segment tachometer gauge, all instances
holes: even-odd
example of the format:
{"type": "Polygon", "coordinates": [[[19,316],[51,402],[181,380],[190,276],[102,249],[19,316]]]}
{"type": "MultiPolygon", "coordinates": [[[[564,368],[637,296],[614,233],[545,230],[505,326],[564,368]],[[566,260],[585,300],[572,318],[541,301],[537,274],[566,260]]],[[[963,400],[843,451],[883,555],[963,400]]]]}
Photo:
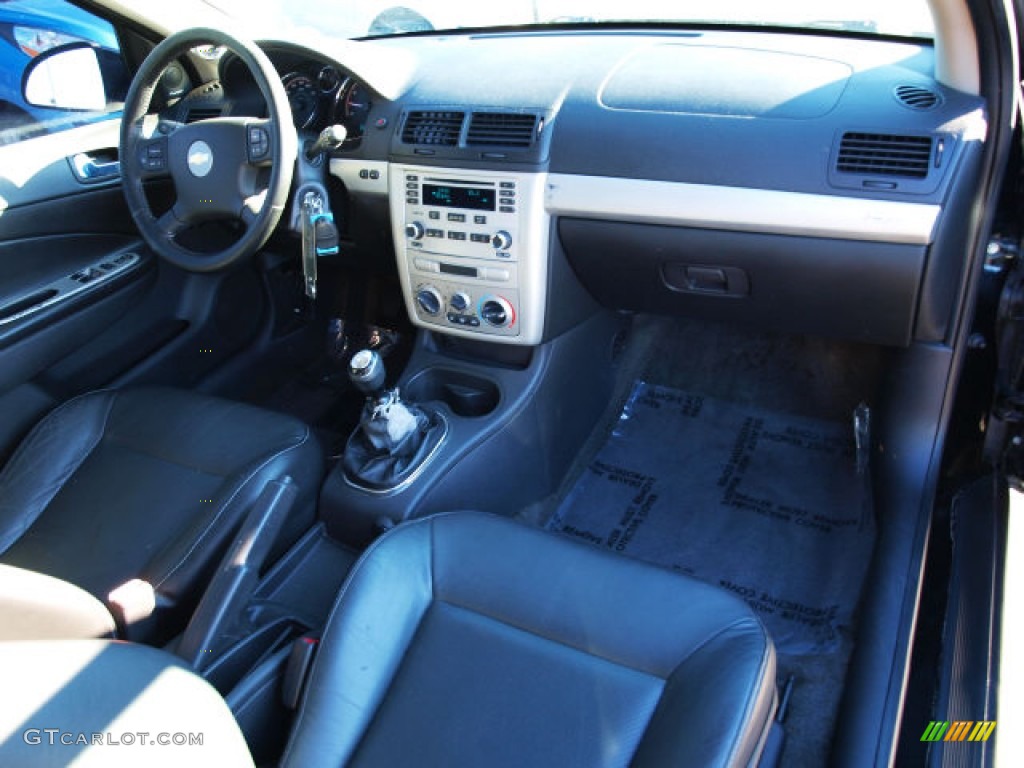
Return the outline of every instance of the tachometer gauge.
{"type": "Polygon", "coordinates": [[[285,76],[282,80],[290,103],[294,123],[297,128],[305,128],[310,126],[316,117],[318,109],[319,93],[317,86],[311,78],[302,74],[294,73],[285,76]]]}

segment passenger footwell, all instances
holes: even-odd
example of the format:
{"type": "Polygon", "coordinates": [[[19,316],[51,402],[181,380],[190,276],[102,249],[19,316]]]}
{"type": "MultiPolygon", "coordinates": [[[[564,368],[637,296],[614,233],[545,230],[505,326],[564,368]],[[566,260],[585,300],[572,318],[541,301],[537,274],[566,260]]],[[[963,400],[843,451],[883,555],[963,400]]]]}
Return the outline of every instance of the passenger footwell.
{"type": "Polygon", "coordinates": [[[852,627],[860,589],[870,558],[875,532],[867,479],[858,474],[852,426],[733,404],[676,389],[637,382],[610,437],[548,522],[548,528],[628,555],[674,569],[728,589],[745,599],[763,620],[781,654],[828,653],[839,650],[852,627]]]}

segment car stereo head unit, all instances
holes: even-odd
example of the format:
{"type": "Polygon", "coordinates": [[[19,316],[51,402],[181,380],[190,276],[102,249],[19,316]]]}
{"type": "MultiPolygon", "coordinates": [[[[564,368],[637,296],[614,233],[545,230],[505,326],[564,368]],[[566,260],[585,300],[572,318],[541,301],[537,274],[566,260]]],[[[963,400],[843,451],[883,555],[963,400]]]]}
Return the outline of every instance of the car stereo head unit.
{"type": "Polygon", "coordinates": [[[505,343],[536,344],[542,340],[547,291],[549,219],[543,207],[544,174],[473,171],[402,165],[391,165],[390,202],[400,277],[410,316],[417,325],[469,337],[484,335],[505,343]]]}

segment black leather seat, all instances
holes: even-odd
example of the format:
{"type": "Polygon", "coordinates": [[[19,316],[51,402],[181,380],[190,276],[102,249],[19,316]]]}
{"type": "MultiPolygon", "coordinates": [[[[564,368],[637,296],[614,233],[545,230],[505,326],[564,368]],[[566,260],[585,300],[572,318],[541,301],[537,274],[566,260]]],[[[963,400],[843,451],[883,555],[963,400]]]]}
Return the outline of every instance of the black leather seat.
{"type": "Polygon", "coordinates": [[[454,513],[405,524],[381,538],[355,566],[330,616],[283,766],[489,766],[553,766],[746,766],[758,757],[771,724],[775,701],[775,654],[763,627],[747,606],[732,595],[689,578],[504,519],[472,513],[454,513]]]}
{"type": "Polygon", "coordinates": [[[242,404],[169,388],[93,392],[69,401],[44,418],[26,438],[0,474],[0,562],[62,578],[104,600],[112,589],[136,577],[150,583],[156,591],[162,621],[148,627],[149,633],[180,630],[203,585],[266,481],[289,474],[299,487],[299,499],[280,538],[280,550],[312,524],[324,460],[310,428],[291,418],[242,404]]]}
{"type": "MultiPolygon", "coordinates": [[[[688,578],[500,518],[456,512],[402,525],[379,540],[354,567],[329,620],[283,762],[283,766],[538,767],[664,766],[705,768],[755,765],[771,724],[775,703],[773,647],[758,619],[734,596],[688,578]]],[[[72,755],[82,765],[170,764],[252,766],[252,761],[230,711],[208,686],[168,654],[130,644],[88,640],[0,643],[0,677],[7,682],[0,704],[0,731],[16,733],[35,726],[73,733],[107,731],[116,717],[119,732],[200,731],[206,735],[202,748],[132,750],[117,744],[46,745],[14,737],[0,743],[0,764],[66,764],[72,755]]]]}

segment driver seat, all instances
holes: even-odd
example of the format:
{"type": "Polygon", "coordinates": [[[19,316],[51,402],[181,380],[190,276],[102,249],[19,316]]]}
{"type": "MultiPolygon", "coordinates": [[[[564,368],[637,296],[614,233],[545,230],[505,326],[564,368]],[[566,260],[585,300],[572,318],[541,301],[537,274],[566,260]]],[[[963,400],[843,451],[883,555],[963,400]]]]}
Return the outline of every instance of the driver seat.
{"type": "Polygon", "coordinates": [[[70,400],[50,413],[29,434],[0,473],[0,562],[64,579],[105,602],[112,590],[136,578],[150,583],[157,599],[154,617],[129,631],[131,639],[159,643],[181,630],[207,582],[250,508],[268,481],[289,475],[298,487],[298,497],[274,547],[279,554],[314,523],[316,496],[323,471],[323,457],[311,429],[293,418],[246,405],[186,391],[153,388],[97,391],[70,400]]]}

